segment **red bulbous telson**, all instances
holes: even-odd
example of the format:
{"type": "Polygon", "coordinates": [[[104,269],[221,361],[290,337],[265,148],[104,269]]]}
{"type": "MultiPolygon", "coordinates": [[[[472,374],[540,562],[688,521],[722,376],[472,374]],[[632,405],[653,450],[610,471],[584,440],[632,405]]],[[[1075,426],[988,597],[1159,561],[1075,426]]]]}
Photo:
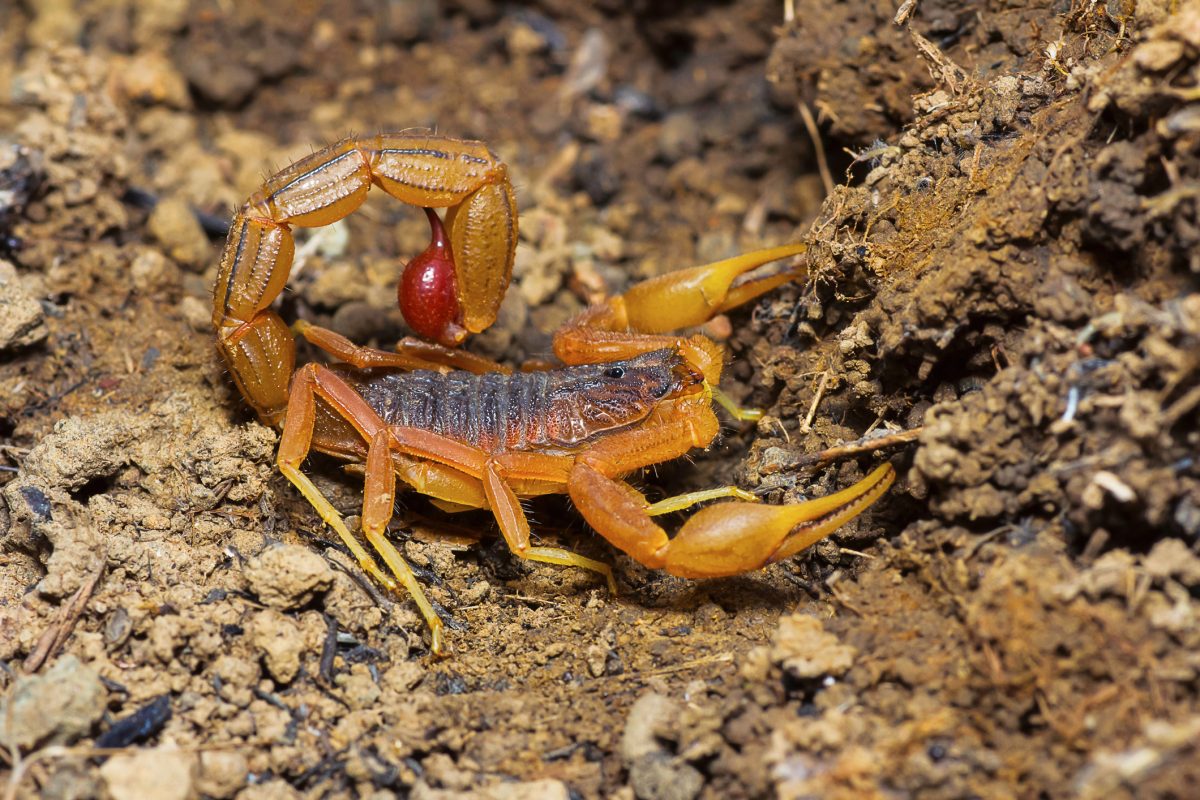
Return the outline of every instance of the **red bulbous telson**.
{"type": "Polygon", "coordinates": [[[401,277],[398,288],[398,301],[400,309],[408,324],[418,335],[448,347],[454,347],[462,343],[468,332],[461,326],[461,312],[458,301],[455,267],[447,236],[440,218],[433,209],[424,208],[431,226],[431,241],[428,247],[408,263],[401,277]]]}

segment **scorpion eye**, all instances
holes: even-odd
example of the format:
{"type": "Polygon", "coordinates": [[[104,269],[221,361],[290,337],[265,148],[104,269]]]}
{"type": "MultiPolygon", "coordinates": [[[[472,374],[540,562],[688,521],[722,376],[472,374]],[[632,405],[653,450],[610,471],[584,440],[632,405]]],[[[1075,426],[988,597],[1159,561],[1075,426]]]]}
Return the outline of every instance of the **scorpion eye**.
{"type": "Polygon", "coordinates": [[[618,366],[605,370],[604,375],[609,378],[616,379],[624,378],[625,372],[625,368],[618,366]]]}

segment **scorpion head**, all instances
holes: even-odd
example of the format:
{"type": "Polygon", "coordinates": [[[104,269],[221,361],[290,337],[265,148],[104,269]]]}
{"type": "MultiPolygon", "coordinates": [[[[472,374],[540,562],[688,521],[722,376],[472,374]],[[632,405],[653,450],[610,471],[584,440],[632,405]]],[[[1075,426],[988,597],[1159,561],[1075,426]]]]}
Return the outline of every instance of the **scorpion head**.
{"type": "Polygon", "coordinates": [[[624,360],[569,368],[561,372],[561,382],[551,390],[550,415],[554,441],[563,445],[579,444],[598,434],[626,427],[644,420],[662,401],[703,391],[704,375],[673,349],[662,349],[624,360]]]}

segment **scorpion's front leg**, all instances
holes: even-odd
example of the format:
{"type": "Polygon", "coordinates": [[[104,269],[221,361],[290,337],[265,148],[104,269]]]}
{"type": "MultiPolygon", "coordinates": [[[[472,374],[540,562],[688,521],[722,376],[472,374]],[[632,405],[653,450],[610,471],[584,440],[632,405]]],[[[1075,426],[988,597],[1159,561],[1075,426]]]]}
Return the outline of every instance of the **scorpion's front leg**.
{"type": "Polygon", "coordinates": [[[802,551],[856,517],[882,495],[894,480],[895,472],[889,464],[883,464],[854,486],[829,496],[797,504],[778,506],[734,501],[707,506],[688,520],[673,539],[652,518],[653,514],[684,507],[704,496],[699,492],[679,502],[668,500],[651,506],[642,495],[617,477],[635,468],[682,455],[695,446],[706,446],[716,433],[717,421],[709,407],[684,403],[672,418],[667,415],[659,426],[639,429],[603,440],[579,456],[567,482],[570,496],[589,524],[619,548],[644,565],[687,578],[721,577],[749,572],[802,551]]]}

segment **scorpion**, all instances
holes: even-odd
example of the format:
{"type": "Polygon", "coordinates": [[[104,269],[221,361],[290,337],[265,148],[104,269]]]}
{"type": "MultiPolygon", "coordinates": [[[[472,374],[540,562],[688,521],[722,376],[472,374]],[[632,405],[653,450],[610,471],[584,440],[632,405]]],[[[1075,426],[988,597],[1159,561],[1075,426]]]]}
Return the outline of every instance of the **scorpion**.
{"type": "Polygon", "coordinates": [[[391,591],[403,584],[429,625],[433,654],[444,653],[443,622],[388,535],[398,480],[444,510],[490,509],[510,550],[521,559],[580,567],[603,575],[611,591],[617,591],[612,566],[563,548],[534,545],[521,499],[564,492],[592,528],[639,563],[690,579],[736,575],[790,557],[825,537],[873,504],[893,482],[896,472],[886,461],[850,488],[807,502],[777,506],[759,503],[755,495],[731,485],[650,502],[624,478],[641,469],[710,446],[720,431],[714,400],[744,420],[756,414],[739,408],[717,388],[726,357],[722,347],[702,334],[676,335],[806,273],[804,266],[751,274],[760,267],[800,255],[804,244],[783,245],[649,279],[580,313],[554,334],[552,351],[563,366],[518,372],[457,347],[493,323],[512,274],[519,226],[514,191],[506,166],[482,143],[413,131],[343,139],[269,177],[236,213],[224,248],[212,297],[217,347],[238,389],[263,423],[281,429],[276,465],[338,536],[365,572],[391,591]],[[387,350],[359,346],[335,332],[300,320],[290,328],[272,307],[287,281],[294,255],[293,228],[329,225],[355,211],[373,185],[402,202],[423,208],[431,226],[431,244],[407,264],[398,284],[398,305],[415,334],[387,350]],[[301,466],[312,450],[365,465],[361,536],[387,567],[386,573],[301,466]],[[671,537],[653,518],[722,497],[732,500],[703,506],[671,537]],[[329,364],[310,362],[296,369],[296,335],[335,359],[329,364]]]}

